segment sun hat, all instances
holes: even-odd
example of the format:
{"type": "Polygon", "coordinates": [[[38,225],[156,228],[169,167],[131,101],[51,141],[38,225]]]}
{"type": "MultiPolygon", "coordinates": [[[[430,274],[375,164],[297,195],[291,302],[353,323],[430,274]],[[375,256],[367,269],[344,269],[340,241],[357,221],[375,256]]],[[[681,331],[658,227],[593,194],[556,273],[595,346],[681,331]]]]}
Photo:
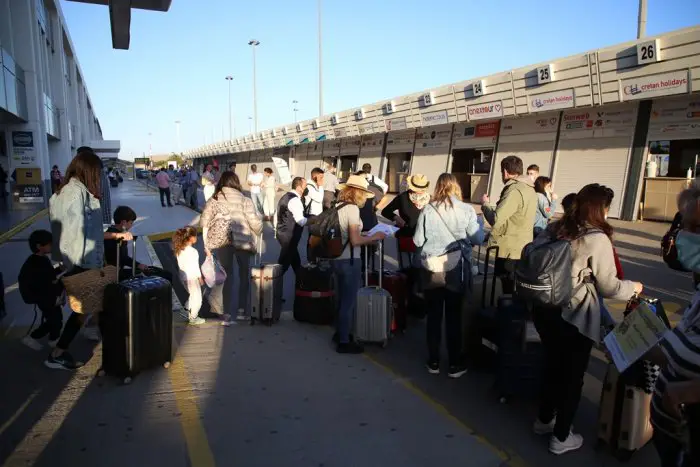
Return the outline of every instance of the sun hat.
{"type": "Polygon", "coordinates": [[[358,189],[365,192],[368,198],[374,198],[374,193],[368,189],[369,183],[365,176],[357,175],[350,175],[345,183],[337,185],[340,190],[344,190],[346,188],[353,188],[358,189]]]}
{"type": "Polygon", "coordinates": [[[417,193],[424,193],[428,190],[430,183],[426,176],[422,174],[415,174],[408,177],[407,182],[409,190],[417,193]]]}

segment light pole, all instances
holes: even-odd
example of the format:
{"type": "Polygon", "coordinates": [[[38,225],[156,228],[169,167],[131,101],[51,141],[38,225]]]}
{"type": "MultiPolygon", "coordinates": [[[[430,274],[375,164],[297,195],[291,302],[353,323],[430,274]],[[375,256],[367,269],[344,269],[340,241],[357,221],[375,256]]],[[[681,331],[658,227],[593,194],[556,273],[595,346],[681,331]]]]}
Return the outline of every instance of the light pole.
{"type": "Polygon", "coordinates": [[[229,75],[224,78],[228,81],[228,101],[229,123],[229,140],[234,139],[235,135],[234,125],[232,117],[231,94],[231,86],[233,77],[229,75]]]}
{"type": "Polygon", "coordinates": [[[248,118],[249,122],[249,133],[252,134],[252,125],[253,117],[249,116],[248,118]]]}
{"type": "Polygon", "coordinates": [[[294,100],[292,101],[293,105],[294,119],[295,125],[297,122],[297,114],[298,110],[297,106],[298,102],[297,100],[294,100]]]}
{"type": "Polygon", "coordinates": [[[319,117],[323,116],[323,77],[322,54],[322,0],[318,0],[318,55],[319,77],[319,117]]]}
{"type": "Polygon", "coordinates": [[[152,134],[151,132],[148,133],[149,141],[149,158],[151,157],[152,153],[152,144],[151,140],[152,134]]]}
{"type": "Polygon", "coordinates": [[[637,39],[643,38],[646,34],[647,12],[647,0],[639,0],[638,23],[637,39]]]}
{"type": "Polygon", "coordinates": [[[258,126],[257,103],[257,96],[256,73],[256,49],[261,43],[257,40],[253,39],[247,43],[252,47],[253,53],[253,90],[254,124],[255,132],[259,131],[258,130],[258,126]]]}
{"type": "Polygon", "coordinates": [[[180,132],[180,126],[181,120],[177,120],[173,123],[175,123],[176,127],[177,147],[178,155],[181,153],[181,149],[180,132]]]}

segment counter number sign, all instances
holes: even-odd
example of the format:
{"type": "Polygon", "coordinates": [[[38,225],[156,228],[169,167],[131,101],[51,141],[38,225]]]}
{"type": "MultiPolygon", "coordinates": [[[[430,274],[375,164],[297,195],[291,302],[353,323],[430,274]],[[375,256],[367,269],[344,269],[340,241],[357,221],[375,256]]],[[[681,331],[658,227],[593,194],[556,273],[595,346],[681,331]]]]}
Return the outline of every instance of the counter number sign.
{"type": "Polygon", "coordinates": [[[645,42],[637,44],[637,59],[638,65],[642,65],[646,64],[653,63],[660,61],[659,46],[659,39],[654,40],[645,42]]]}
{"type": "Polygon", "coordinates": [[[472,84],[472,90],[473,96],[478,97],[476,96],[481,96],[484,94],[484,90],[483,81],[477,81],[472,84]]]}
{"type": "Polygon", "coordinates": [[[538,84],[548,83],[552,81],[552,69],[551,64],[545,65],[547,66],[537,68],[537,80],[538,84]]]}

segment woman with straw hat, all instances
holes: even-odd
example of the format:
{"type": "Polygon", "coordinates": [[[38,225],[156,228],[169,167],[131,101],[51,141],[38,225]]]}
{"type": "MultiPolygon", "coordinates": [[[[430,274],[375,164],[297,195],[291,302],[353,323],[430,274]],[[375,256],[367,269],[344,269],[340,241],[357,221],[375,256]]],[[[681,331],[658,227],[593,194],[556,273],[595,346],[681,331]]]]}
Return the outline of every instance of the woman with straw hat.
{"type": "Polygon", "coordinates": [[[396,234],[397,237],[413,237],[420,213],[424,206],[430,202],[430,195],[429,191],[430,183],[426,176],[422,174],[415,174],[407,177],[407,190],[394,198],[381,212],[382,216],[389,220],[394,222],[400,229],[396,234]]]}
{"type": "Polygon", "coordinates": [[[340,191],[336,208],[341,231],[342,241],[345,247],[341,255],[331,261],[336,276],[338,296],[338,315],[336,336],[338,353],[351,353],[355,354],[363,352],[363,347],[351,339],[350,332],[354,320],[357,294],[361,286],[361,247],[373,244],[386,238],[383,233],[377,233],[372,236],[361,236],[362,222],[360,218],[360,209],[368,199],[374,196],[368,188],[368,182],[365,176],[350,175],[344,184],[339,185],[340,191]]]}

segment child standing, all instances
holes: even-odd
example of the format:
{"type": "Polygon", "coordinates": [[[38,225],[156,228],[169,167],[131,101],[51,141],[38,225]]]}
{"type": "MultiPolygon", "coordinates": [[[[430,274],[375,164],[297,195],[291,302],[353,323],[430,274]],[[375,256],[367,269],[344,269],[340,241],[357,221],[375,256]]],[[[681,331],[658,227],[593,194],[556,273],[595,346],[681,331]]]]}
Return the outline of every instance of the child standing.
{"type": "Polygon", "coordinates": [[[55,347],[61,334],[62,324],[62,309],[61,302],[63,294],[63,287],[49,257],[53,239],[51,233],[45,230],[36,230],[29,236],[29,245],[32,252],[23,265],[18,276],[18,284],[21,295],[25,303],[37,306],[42,314],[42,321],[39,327],[22,339],[23,343],[32,349],[38,351],[42,349],[43,345],[39,340],[48,335],[50,347],[55,347]]]}
{"type": "Polygon", "coordinates": [[[202,292],[201,287],[205,284],[200,271],[199,253],[193,246],[197,240],[197,229],[191,226],[188,226],[177,230],[173,238],[173,248],[178,264],[181,278],[187,289],[189,294],[189,298],[186,306],[189,312],[189,324],[194,325],[199,325],[205,323],[204,319],[198,316],[202,303],[202,292]]]}

